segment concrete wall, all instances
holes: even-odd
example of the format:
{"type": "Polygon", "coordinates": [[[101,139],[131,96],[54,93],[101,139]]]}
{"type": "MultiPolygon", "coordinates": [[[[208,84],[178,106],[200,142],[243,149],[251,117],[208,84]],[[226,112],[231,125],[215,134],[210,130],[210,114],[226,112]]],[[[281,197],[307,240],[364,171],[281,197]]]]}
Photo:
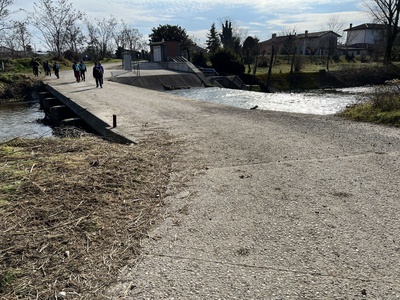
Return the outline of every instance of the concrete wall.
{"type": "Polygon", "coordinates": [[[182,88],[200,87],[204,87],[204,84],[200,78],[196,74],[192,73],[172,75],[164,75],[142,76],[138,77],[134,76],[130,77],[116,77],[110,78],[110,81],[116,82],[120,83],[139,87],[149,89],[162,91],[167,89],[182,88]]]}
{"type": "Polygon", "coordinates": [[[160,63],[163,69],[174,70],[178,71],[187,72],[193,73],[193,69],[185,62],[162,62],[160,63]]]}

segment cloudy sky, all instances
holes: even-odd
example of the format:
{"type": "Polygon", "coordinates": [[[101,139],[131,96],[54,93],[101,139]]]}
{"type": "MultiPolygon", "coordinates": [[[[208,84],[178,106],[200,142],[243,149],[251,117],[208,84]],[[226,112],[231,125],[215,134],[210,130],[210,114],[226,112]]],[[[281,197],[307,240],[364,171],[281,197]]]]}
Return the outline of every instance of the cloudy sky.
{"type": "MultiPolygon", "coordinates": [[[[221,23],[227,19],[231,20],[234,27],[239,29],[244,36],[258,37],[261,41],[269,39],[273,33],[280,34],[288,29],[295,29],[297,33],[320,31],[327,27],[328,20],[332,17],[338,18],[344,25],[344,29],[348,28],[350,23],[356,25],[372,21],[361,0],[190,0],[70,0],[75,9],[85,13],[91,18],[103,19],[108,18],[112,15],[118,19],[122,19],[135,28],[148,40],[148,34],[151,33],[151,29],[165,24],[181,26],[199,45],[203,45],[213,22],[218,30],[222,29],[221,23]]],[[[15,0],[12,9],[22,8],[32,12],[34,3],[40,0],[15,0]]],[[[13,18],[21,18],[25,14],[21,12],[13,18]]]]}

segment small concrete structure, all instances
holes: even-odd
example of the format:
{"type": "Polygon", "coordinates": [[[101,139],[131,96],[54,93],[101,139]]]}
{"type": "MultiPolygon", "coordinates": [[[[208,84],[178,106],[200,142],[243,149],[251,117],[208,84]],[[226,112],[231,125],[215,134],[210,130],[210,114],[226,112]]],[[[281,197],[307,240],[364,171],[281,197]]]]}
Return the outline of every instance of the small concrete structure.
{"type": "Polygon", "coordinates": [[[72,117],[77,116],[65,105],[55,105],[50,108],[50,112],[49,114],[50,118],[55,124],[59,124],[62,120],[71,118],[72,117]]]}
{"type": "Polygon", "coordinates": [[[60,122],[60,126],[63,127],[82,127],[84,125],[84,121],[80,118],[76,117],[72,118],[65,119],[60,122]]]}
{"type": "Polygon", "coordinates": [[[156,62],[169,61],[172,57],[181,56],[180,43],[177,41],[166,41],[162,40],[161,42],[154,42],[150,44],[151,61],[156,62]]]}
{"type": "Polygon", "coordinates": [[[62,104],[61,100],[60,102],[56,97],[47,97],[42,100],[42,106],[44,111],[47,116],[50,116],[50,111],[51,107],[62,104]]]}

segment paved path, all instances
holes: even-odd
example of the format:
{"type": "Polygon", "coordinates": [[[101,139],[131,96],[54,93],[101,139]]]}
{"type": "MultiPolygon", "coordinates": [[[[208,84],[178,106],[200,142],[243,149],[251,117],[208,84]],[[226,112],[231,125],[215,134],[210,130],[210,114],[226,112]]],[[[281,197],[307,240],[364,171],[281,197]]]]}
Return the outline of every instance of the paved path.
{"type": "Polygon", "coordinates": [[[400,165],[399,161],[400,141],[400,129],[346,121],[334,117],[305,115],[253,110],[246,110],[190,100],[166,94],[105,81],[104,89],[96,89],[92,80],[81,83],[73,83],[72,71],[62,75],[63,79],[48,81],[53,87],[110,124],[112,114],[118,115],[118,131],[139,142],[153,132],[164,131],[172,135],[174,141],[182,143],[182,150],[175,159],[166,211],[161,222],[144,243],[144,255],[121,272],[120,284],[109,288],[109,299],[400,299],[400,204],[399,189],[400,165]]]}

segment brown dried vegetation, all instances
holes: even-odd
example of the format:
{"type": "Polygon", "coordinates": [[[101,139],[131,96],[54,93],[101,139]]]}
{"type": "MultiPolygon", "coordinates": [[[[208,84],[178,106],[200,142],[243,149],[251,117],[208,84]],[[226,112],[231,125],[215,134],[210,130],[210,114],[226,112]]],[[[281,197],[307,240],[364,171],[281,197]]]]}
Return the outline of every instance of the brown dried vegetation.
{"type": "Polygon", "coordinates": [[[130,146],[111,143],[96,137],[86,135],[78,138],[25,140],[17,139],[0,144],[0,299],[61,299],[65,294],[68,299],[103,299],[105,289],[117,281],[119,271],[139,254],[141,241],[155,222],[162,206],[175,149],[168,136],[164,134],[157,134],[138,145],[130,146]]]}

